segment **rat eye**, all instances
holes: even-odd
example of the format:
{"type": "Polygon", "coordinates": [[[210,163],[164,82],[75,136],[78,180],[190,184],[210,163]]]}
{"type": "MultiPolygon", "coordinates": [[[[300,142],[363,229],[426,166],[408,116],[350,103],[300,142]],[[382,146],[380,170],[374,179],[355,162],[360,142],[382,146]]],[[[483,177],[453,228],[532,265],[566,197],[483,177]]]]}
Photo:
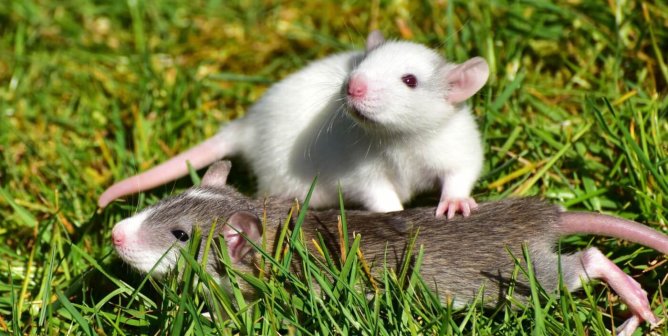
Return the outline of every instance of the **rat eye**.
{"type": "Polygon", "coordinates": [[[407,86],[411,88],[415,88],[417,86],[418,82],[416,77],[412,74],[407,74],[403,76],[402,75],[401,81],[407,86]]]}
{"type": "Polygon", "coordinates": [[[182,242],[184,242],[188,241],[189,237],[187,233],[181,230],[172,230],[171,232],[174,236],[177,239],[182,242]]]}

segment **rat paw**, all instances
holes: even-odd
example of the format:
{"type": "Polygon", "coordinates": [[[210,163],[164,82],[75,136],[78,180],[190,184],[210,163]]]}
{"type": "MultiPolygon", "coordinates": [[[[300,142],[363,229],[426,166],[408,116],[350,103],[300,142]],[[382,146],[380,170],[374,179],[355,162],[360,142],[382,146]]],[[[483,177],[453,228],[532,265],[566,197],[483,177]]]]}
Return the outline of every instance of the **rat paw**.
{"type": "Polygon", "coordinates": [[[633,313],[632,317],[625,321],[622,325],[617,328],[617,335],[632,335],[642,321],[648,321],[652,326],[656,326],[659,322],[659,319],[655,316],[650,307],[646,292],[637,281],[625,273],[622,279],[625,290],[622,297],[624,301],[633,313]]]}
{"type": "Polygon", "coordinates": [[[591,248],[585,252],[582,259],[585,273],[589,278],[597,278],[607,282],[610,286],[627,306],[633,316],[618,328],[618,335],[631,335],[642,321],[647,321],[653,326],[657,325],[660,321],[652,312],[648,298],[647,293],[635,279],[625,273],[596,248],[591,248]]]}
{"type": "Polygon", "coordinates": [[[438,205],[435,213],[436,217],[441,217],[445,216],[447,211],[447,218],[450,219],[454,217],[457,212],[461,212],[464,217],[468,217],[472,210],[476,209],[478,206],[474,199],[469,197],[464,198],[447,198],[440,201],[438,205]]]}
{"type": "Polygon", "coordinates": [[[634,313],[637,316],[643,320],[648,322],[653,325],[658,324],[659,320],[653,313],[650,307],[649,301],[647,297],[647,293],[635,279],[628,275],[626,275],[625,281],[628,292],[625,294],[626,298],[625,302],[634,313]]]}
{"type": "Polygon", "coordinates": [[[625,321],[623,324],[616,328],[616,334],[619,336],[628,336],[632,335],[639,325],[640,324],[641,318],[635,315],[625,321]]]}

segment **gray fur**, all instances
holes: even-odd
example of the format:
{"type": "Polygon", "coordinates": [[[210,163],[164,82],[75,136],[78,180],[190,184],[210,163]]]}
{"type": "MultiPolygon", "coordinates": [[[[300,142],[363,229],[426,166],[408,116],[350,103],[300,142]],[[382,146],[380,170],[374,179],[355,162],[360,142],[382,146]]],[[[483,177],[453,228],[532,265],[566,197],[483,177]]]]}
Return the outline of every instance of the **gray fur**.
{"type": "MultiPolygon", "coordinates": [[[[396,269],[400,264],[408,239],[419,229],[417,246],[424,245],[424,258],[421,268],[421,273],[426,282],[444,298],[453,296],[459,304],[469,302],[483,287],[487,304],[495,304],[507,293],[515,263],[508,251],[522,261],[522,244],[527,245],[539,281],[546,290],[555,291],[558,283],[557,255],[555,248],[559,235],[559,208],[535,198],[520,198],[484,203],[469,217],[458,216],[447,221],[433,217],[434,208],[416,208],[394,213],[381,214],[364,211],[346,211],[348,232],[362,234],[361,248],[367,261],[372,264],[375,272],[382,268],[383,259],[387,254],[387,265],[396,269]]],[[[150,214],[142,225],[141,234],[146,235],[156,249],[170,247],[176,240],[170,232],[176,228],[190,233],[194,225],[199,225],[206,235],[212,222],[224,223],[236,211],[249,211],[261,219],[266,211],[266,236],[271,249],[280,224],[284,223],[293,203],[276,199],[252,200],[230,187],[225,186],[220,188],[203,187],[193,188],[184,193],[164,200],[146,209],[150,214]]],[[[310,211],[302,227],[307,243],[321,233],[331,254],[339,255],[339,241],[337,225],[339,210],[310,211]]],[[[579,252],[571,256],[561,256],[565,283],[577,286],[583,273],[579,263],[579,252]]],[[[528,280],[521,273],[515,286],[516,297],[521,298],[529,294],[528,280]]],[[[252,255],[235,266],[250,272],[255,271],[252,255]]],[[[209,271],[221,274],[216,257],[209,259],[209,271]]]]}

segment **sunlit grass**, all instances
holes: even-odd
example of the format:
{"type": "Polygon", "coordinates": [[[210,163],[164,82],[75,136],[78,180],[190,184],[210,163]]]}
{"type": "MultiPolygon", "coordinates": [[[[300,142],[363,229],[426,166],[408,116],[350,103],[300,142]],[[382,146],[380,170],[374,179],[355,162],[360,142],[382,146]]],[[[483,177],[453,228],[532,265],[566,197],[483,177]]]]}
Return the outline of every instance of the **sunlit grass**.
{"type": "MultiPolygon", "coordinates": [[[[474,304],[462,311],[440,303],[416,276],[400,280],[400,269],[386,274],[377,293],[365,278],[356,253],[338,285],[320,295],[310,290],[311,282],[282,286],[290,274],[278,266],[269,278],[258,279],[258,299],[240,301],[238,293],[226,294],[208,282],[220,306],[210,306],[194,284],[170,279],[161,284],[138,275],[116,258],[109,240],[112,224],[165,196],[191,185],[188,178],[114,204],[100,212],[96,207],[97,196],[111,183],[150,167],[216,133],[220,124],[241,116],[269,85],[318,57],[360,46],[369,30],[378,27],[389,37],[403,38],[427,44],[455,62],[479,55],[489,61],[492,75],[486,87],[471,101],[483,135],[486,159],[485,173],[473,192],[479,201],[518,195],[539,195],[570,208],[614,213],[665,231],[668,200],[668,97],[668,69],[663,51],[668,49],[668,7],[664,3],[573,1],[567,3],[486,1],[400,2],[310,2],[280,5],[261,1],[233,3],[222,1],[62,1],[22,0],[0,2],[0,287],[0,331],[21,334],[69,333],[98,334],[300,333],[401,334],[529,334],[538,326],[550,334],[599,333],[619,322],[625,309],[605,286],[586,287],[584,291],[520,306],[518,311],[504,306],[493,312],[474,304]],[[213,321],[199,314],[205,307],[213,321]]],[[[653,251],[618,240],[572,236],[561,243],[570,248],[582,248],[593,242],[647,289],[655,312],[664,317],[664,257],[653,251]]],[[[345,272],[310,260],[303,271],[317,281],[345,272]]],[[[235,164],[231,183],[248,193],[254,186],[246,171],[235,164]]],[[[436,195],[424,195],[414,203],[434,205],[436,195]]],[[[348,251],[365,248],[349,241],[348,251]]],[[[207,278],[194,266],[192,274],[207,278]]],[[[297,246],[290,253],[306,253],[297,246]]]]}

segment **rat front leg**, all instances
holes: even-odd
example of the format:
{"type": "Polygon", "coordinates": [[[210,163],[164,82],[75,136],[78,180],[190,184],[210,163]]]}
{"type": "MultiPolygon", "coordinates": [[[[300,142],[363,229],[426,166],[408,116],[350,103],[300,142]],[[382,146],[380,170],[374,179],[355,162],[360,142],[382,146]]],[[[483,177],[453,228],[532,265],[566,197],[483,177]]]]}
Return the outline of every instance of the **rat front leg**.
{"type": "Polygon", "coordinates": [[[660,321],[653,313],[650,307],[646,292],[642,289],[640,284],[631,277],[625,273],[596,248],[591,248],[581,252],[580,257],[581,265],[584,274],[579,275],[585,279],[599,279],[605,282],[619,295],[621,299],[629,308],[634,315],[617,328],[617,335],[631,335],[643,320],[655,325],[660,321]]]}
{"type": "Polygon", "coordinates": [[[374,212],[391,212],[404,210],[399,196],[392,185],[389,181],[376,181],[369,187],[364,192],[362,196],[362,203],[367,210],[374,212]]]}
{"type": "Polygon", "coordinates": [[[436,217],[442,217],[447,214],[448,219],[453,218],[457,212],[461,212],[463,216],[468,217],[472,210],[476,209],[478,205],[470,195],[470,193],[477,178],[477,172],[474,170],[466,170],[460,169],[460,171],[455,173],[451,172],[447,173],[441,178],[442,184],[442,188],[440,200],[435,213],[436,217]]]}

